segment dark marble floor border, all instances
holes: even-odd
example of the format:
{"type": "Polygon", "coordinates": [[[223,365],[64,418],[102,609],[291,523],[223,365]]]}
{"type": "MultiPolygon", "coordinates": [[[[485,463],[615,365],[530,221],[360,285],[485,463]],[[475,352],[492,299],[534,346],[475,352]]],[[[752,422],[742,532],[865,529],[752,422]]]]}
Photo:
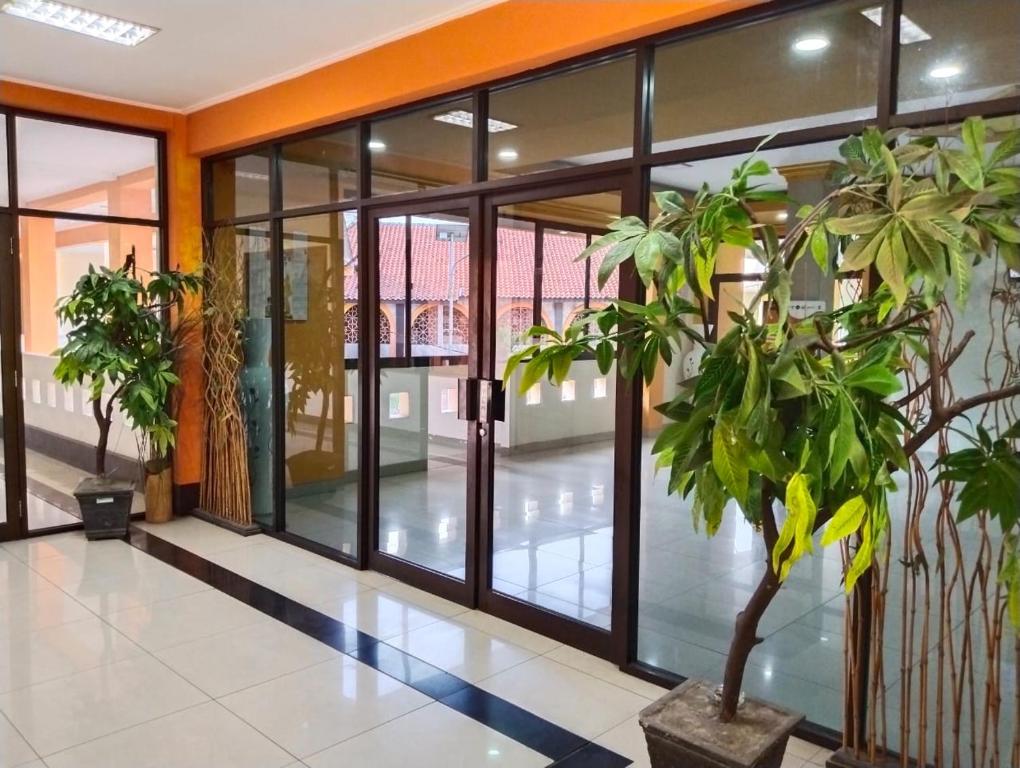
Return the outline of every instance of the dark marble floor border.
{"type": "Polygon", "coordinates": [[[622,768],[631,765],[632,760],[617,754],[395,647],[231,571],[175,544],[134,527],[129,534],[130,545],[346,655],[350,656],[537,752],[553,761],[550,768],[622,768]]]}

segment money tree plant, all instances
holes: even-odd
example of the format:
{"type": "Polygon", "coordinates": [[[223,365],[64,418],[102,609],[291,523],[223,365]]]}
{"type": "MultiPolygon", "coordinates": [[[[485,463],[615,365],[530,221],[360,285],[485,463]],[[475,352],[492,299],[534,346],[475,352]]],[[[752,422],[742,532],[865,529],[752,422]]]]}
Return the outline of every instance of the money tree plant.
{"type": "Polygon", "coordinates": [[[659,215],[648,225],[634,216],[620,219],[582,255],[605,253],[597,278],[601,287],[620,265],[631,264],[649,292],[645,305],[620,300],[581,316],[561,334],[539,325],[526,332],[532,342],[508,359],[504,380],[519,368],[521,393],[544,377],[559,385],[576,359],[589,354],[606,374],[616,361],[624,378],[649,381],[689,343],[703,348],[699,374],[683,382],[678,397],[656,406],[667,422],[652,447],[658,469],[668,472],[668,492],[691,500],[695,525],[714,535],[727,510],[737,509],[762,537],[767,556],[764,574],[736,621],[724,672],[719,717],[728,722],[736,716],[745,667],[758,638],[758,623],[797,562],[816,547],[843,542],[847,592],[869,567],[890,525],[889,506],[898,470],[907,470],[912,457],[943,430],[958,422],[974,442],[963,450],[939,456],[940,480],[957,481],[959,517],[986,514],[1000,523],[1008,547],[1002,574],[1014,618],[1020,621],[1020,571],[1013,543],[1020,509],[1020,463],[1016,451],[1020,425],[981,424],[988,405],[1018,396],[1020,385],[1008,381],[965,399],[954,399],[948,375],[972,334],[947,352],[946,335],[953,308],[969,301],[971,271],[978,263],[992,261],[997,269],[1020,269],[1020,169],[1013,164],[1020,151],[1020,130],[992,136],[981,119],[969,119],[950,141],[871,129],[844,142],[832,191],[816,204],[802,207],[785,232],[756,218],[755,207],[787,198],[754,182],[772,171],[763,159],[753,156],[738,166],[722,191],[658,192],[659,215]],[[758,294],[738,313],[730,313],[733,329],[710,341],[712,275],[722,246],[746,248],[760,263],[764,278],[758,294]],[[792,274],[812,259],[822,271],[866,274],[870,288],[849,305],[796,320],[789,315],[792,274]],[[905,419],[904,408],[923,397],[928,417],[917,424],[905,419]]]}
{"type": "Polygon", "coordinates": [[[185,297],[201,288],[201,276],[173,270],[150,272],[138,277],[133,249],[123,265],[116,269],[91,267],[80,277],[71,293],[58,301],[56,313],[59,320],[71,327],[65,342],[54,354],[58,357],[53,377],[63,385],[87,384],[98,431],[94,469],[98,476],[105,476],[107,451],[114,409],[118,407],[132,428],[146,441],[154,457],[164,458],[175,443],[176,422],[170,412],[171,390],[180,382],[174,370],[175,334],[166,317],[171,308],[182,316],[185,297]]]}

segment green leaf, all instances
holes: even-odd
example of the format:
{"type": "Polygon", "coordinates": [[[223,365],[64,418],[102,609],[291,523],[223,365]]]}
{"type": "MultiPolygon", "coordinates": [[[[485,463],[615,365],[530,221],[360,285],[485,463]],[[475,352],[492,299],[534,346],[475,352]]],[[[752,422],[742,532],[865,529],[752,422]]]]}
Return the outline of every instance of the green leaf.
{"type": "Polygon", "coordinates": [[[604,375],[608,374],[612,367],[614,358],[614,350],[611,342],[606,339],[602,339],[596,347],[596,361],[600,373],[604,375]]]}
{"type": "Polygon", "coordinates": [[[980,161],[972,156],[956,150],[945,150],[942,154],[950,170],[969,188],[973,190],[981,190],[983,186],[983,170],[980,161]]]}
{"type": "Polygon", "coordinates": [[[870,521],[865,521],[861,543],[856,552],[845,577],[845,586],[847,594],[851,593],[858,579],[871,565],[874,552],[874,545],[870,521]]]}
{"type": "Polygon", "coordinates": [[[821,540],[821,546],[827,546],[850,535],[859,529],[867,511],[867,506],[863,497],[858,495],[849,499],[841,505],[827,525],[821,540]]]}
{"type": "Polygon", "coordinates": [[[734,414],[728,413],[717,417],[712,436],[712,465],[723,486],[742,506],[746,504],[749,480],[748,467],[737,434],[734,414]]]}
{"type": "Polygon", "coordinates": [[[964,122],[961,131],[961,136],[971,155],[979,163],[983,161],[986,136],[986,129],[984,121],[981,117],[968,117],[964,122]]]}
{"type": "Polygon", "coordinates": [[[891,370],[883,365],[871,365],[862,368],[858,368],[850,372],[843,380],[843,384],[848,387],[864,389],[886,397],[897,392],[903,387],[899,377],[891,370]]]}
{"type": "Polygon", "coordinates": [[[782,581],[786,579],[790,569],[805,553],[812,551],[813,547],[811,539],[817,508],[810,492],[807,475],[798,472],[791,477],[787,485],[785,500],[786,516],[772,554],[773,569],[782,581]]]}
{"type": "Polygon", "coordinates": [[[879,231],[890,221],[891,214],[866,213],[843,218],[834,218],[825,220],[825,227],[835,235],[868,235],[879,231]]]}
{"type": "Polygon", "coordinates": [[[909,257],[898,226],[893,226],[887,237],[878,250],[875,262],[876,268],[883,280],[889,287],[898,304],[902,305],[906,300],[909,288],[908,280],[909,262],[909,257]]]}

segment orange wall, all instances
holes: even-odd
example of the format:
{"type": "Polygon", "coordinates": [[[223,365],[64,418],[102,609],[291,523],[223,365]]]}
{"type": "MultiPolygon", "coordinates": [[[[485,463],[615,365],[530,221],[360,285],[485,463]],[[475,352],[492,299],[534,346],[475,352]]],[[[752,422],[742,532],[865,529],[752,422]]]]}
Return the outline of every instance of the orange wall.
{"type": "MultiPolygon", "coordinates": [[[[201,264],[200,157],[232,147],[474,85],[755,4],[764,0],[687,0],[648,2],[641,0],[509,0],[292,79],[186,115],[36,87],[0,81],[0,104],[167,132],[170,265],[189,270],[201,264]]],[[[183,378],[174,482],[181,484],[200,482],[203,426],[201,347],[197,340],[189,346],[182,365],[183,378]]]]}
{"type": "MultiPolygon", "coordinates": [[[[0,104],[74,117],[100,120],[132,127],[163,131],[167,134],[168,171],[169,265],[185,270],[196,269],[201,263],[200,160],[188,153],[187,120],[183,115],[26,85],[0,81],[0,104]]],[[[200,345],[197,340],[187,348],[182,367],[183,383],[180,392],[178,450],[175,455],[175,482],[179,484],[196,483],[200,481],[203,437],[202,377],[200,345]]],[[[42,320],[29,318],[33,326],[42,320]]],[[[46,310],[52,314],[52,305],[46,310]]]]}
{"type": "Polygon", "coordinates": [[[196,154],[208,154],[312,126],[320,125],[508,76],[574,56],[762,2],[758,0],[684,0],[649,2],[638,0],[509,0],[297,77],[192,113],[189,117],[189,149],[196,154]]]}

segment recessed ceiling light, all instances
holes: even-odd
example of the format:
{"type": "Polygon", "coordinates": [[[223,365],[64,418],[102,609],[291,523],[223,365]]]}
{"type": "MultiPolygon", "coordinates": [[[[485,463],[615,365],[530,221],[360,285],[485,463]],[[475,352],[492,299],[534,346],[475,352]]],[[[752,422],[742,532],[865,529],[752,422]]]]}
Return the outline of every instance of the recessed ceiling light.
{"type": "Polygon", "coordinates": [[[373,139],[368,142],[368,147],[370,151],[376,152],[380,152],[385,150],[388,146],[382,141],[377,139],[373,139]]]}
{"type": "MultiPolygon", "coordinates": [[[[922,28],[907,16],[901,13],[900,18],[900,44],[907,45],[932,39],[930,35],[922,28]]],[[[883,10],[881,6],[876,6],[860,11],[863,15],[875,24],[880,27],[882,26],[882,20],[883,10]]]]}
{"type": "Polygon", "coordinates": [[[498,159],[508,162],[518,160],[519,154],[514,148],[505,148],[498,151],[497,155],[498,159]]]}
{"type": "MultiPolygon", "coordinates": [[[[469,111],[460,109],[457,109],[434,115],[433,119],[437,121],[469,128],[473,127],[473,113],[469,111]]],[[[492,118],[488,118],[488,133],[497,133],[514,129],[518,127],[517,125],[504,121],[492,118]]]]}
{"type": "Polygon", "coordinates": [[[0,8],[3,13],[126,46],[135,46],[156,34],[159,30],[153,27],[50,0],[6,0],[0,8]]]}
{"type": "Polygon", "coordinates": [[[790,214],[786,211],[780,211],[775,214],[776,220],[780,222],[784,222],[788,220],[790,214]]]}
{"type": "Polygon", "coordinates": [[[960,74],[962,70],[960,66],[953,64],[948,64],[935,67],[929,71],[929,76],[936,79],[946,79],[954,77],[960,74]]]}
{"type": "Polygon", "coordinates": [[[820,51],[828,47],[831,44],[828,38],[821,36],[809,36],[797,40],[793,46],[794,50],[804,53],[820,51]]]}

